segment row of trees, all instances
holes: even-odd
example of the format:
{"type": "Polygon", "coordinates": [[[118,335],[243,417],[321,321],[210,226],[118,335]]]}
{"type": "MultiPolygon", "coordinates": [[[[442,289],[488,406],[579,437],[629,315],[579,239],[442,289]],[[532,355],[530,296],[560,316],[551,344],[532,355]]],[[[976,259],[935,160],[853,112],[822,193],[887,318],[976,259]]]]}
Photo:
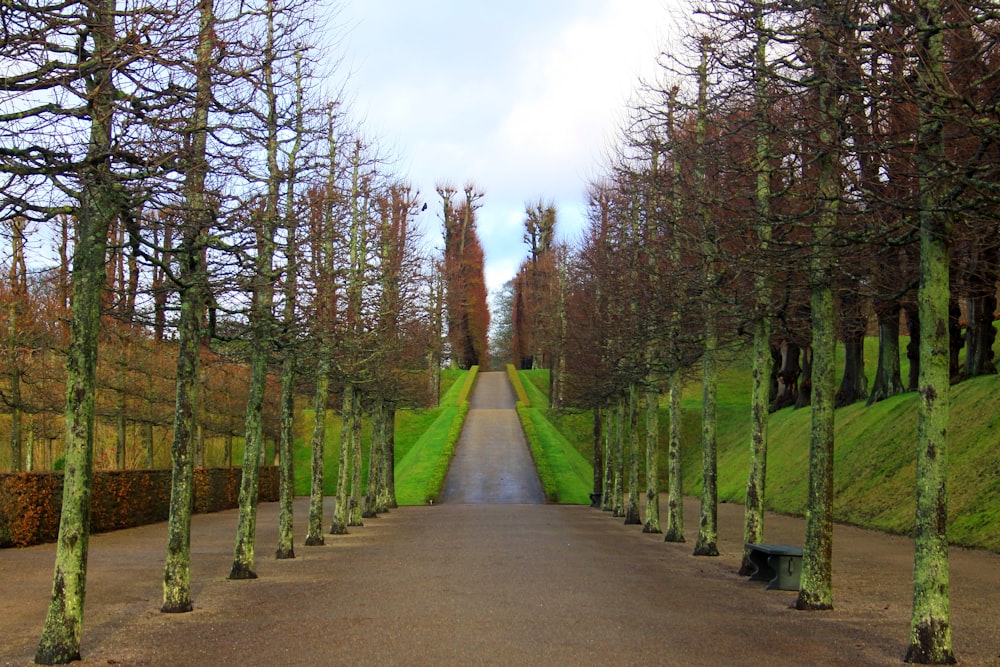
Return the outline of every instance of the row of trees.
{"type": "MultiPolygon", "coordinates": [[[[614,416],[607,448],[598,444],[594,463],[605,470],[602,504],[630,523],[639,523],[640,465],[645,451],[648,478],[645,530],[660,531],[656,504],[657,406],[661,386],[666,386],[671,415],[666,540],[682,542],[679,398],[685,373],[699,366],[702,388],[703,497],[695,555],[716,555],[715,408],[718,364],[739,348],[750,346],[754,363],[745,542],[762,542],[768,410],[794,405],[811,407],[809,510],[799,609],[827,609],[833,606],[831,586],[834,407],[862,400],[873,402],[910,390],[920,394],[914,606],[908,660],[913,662],[952,663],[950,619],[948,608],[946,505],[948,386],[956,380],[997,372],[993,351],[1000,260],[1000,219],[996,216],[999,52],[996,14],[989,2],[909,0],[900,3],[762,3],[754,0],[720,0],[698,6],[698,20],[682,53],[662,55],[662,79],[646,84],[634,106],[606,176],[591,185],[589,227],[561,273],[548,272],[544,288],[560,295],[545,301],[529,277],[542,275],[534,253],[520,273],[511,298],[516,322],[538,321],[524,301],[556,320],[564,303],[566,327],[537,324],[529,329],[535,338],[528,348],[513,346],[512,358],[533,359],[537,349],[573,350],[566,356],[566,403],[614,416]],[[864,374],[863,337],[877,330],[879,343],[878,368],[871,386],[864,374]],[[910,377],[901,378],[900,326],[908,327],[910,377]],[[839,342],[847,354],[838,386],[833,350],[839,342]]],[[[532,340],[515,326],[517,341],[532,340]]],[[[529,208],[527,230],[537,225],[529,208]]]]}
{"type": "Polygon", "coordinates": [[[13,1],[0,8],[4,29],[0,102],[0,216],[12,248],[3,296],[4,327],[2,400],[10,416],[11,469],[36,468],[32,434],[63,432],[65,471],[62,509],[51,602],[35,660],[48,664],[78,660],[85,588],[91,481],[97,420],[115,425],[115,466],[129,466],[128,434],[141,432],[141,463],[154,466],[154,428],[168,434],[173,481],[164,578],[163,612],[190,611],[190,525],[193,467],[206,463],[204,441],[209,434],[242,438],[244,451],[239,523],[230,579],[254,578],[257,478],[266,434],[275,441],[281,472],[281,507],[277,558],[294,557],[292,502],[292,428],[296,394],[311,396],[315,417],[308,544],[323,544],[322,498],[326,408],[339,398],[343,426],[333,534],[394,505],[392,424],[397,407],[433,403],[443,358],[465,366],[485,361],[488,323],[474,213],[482,194],[470,185],[463,204],[453,204],[454,189],[442,185],[446,252],[439,262],[426,258],[414,220],[426,205],[350,118],[339,97],[323,91],[321,62],[336,62],[310,40],[319,24],[310,4],[295,0],[191,0],[88,0],[55,4],[13,1]],[[373,438],[367,489],[362,487],[360,428],[364,412],[371,414],[373,438]],[[59,257],[52,269],[42,250],[48,243],[59,257]],[[450,346],[444,343],[446,313],[450,346]]]}

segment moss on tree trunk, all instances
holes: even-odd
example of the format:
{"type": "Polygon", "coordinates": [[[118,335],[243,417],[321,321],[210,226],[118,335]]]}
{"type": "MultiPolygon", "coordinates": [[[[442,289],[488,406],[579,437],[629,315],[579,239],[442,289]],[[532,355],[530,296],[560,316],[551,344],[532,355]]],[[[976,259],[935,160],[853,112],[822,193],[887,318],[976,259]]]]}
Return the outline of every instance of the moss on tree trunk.
{"type": "Polygon", "coordinates": [[[668,457],[668,491],[665,542],[685,543],[683,513],[683,474],[681,453],[682,415],[680,403],[683,391],[683,374],[678,368],[670,373],[668,394],[670,423],[669,424],[668,457]]]}
{"type": "Polygon", "coordinates": [[[918,296],[920,347],[915,539],[912,612],[907,662],[930,664],[951,664],[956,662],[952,647],[947,529],[948,508],[947,495],[948,430],[951,366],[950,353],[953,347],[950,337],[950,275],[951,214],[943,210],[948,196],[942,170],[945,166],[944,142],[940,118],[946,117],[945,105],[950,93],[937,88],[944,79],[945,55],[943,37],[944,10],[939,0],[917,0],[915,15],[924,53],[917,71],[917,88],[920,98],[918,171],[920,176],[920,281],[918,296]]]}
{"type": "Polygon", "coordinates": [[[66,428],[65,465],[62,503],[50,601],[35,658],[39,664],[61,664],[80,659],[80,643],[82,631],[90,531],[96,372],[101,303],[106,277],[104,266],[109,226],[121,210],[110,162],[115,93],[110,59],[115,52],[115,3],[111,0],[92,3],[87,21],[91,40],[85,49],[81,42],[81,53],[93,53],[88,59],[87,108],[90,124],[90,140],[86,159],[79,162],[80,194],[72,273],[72,316],[66,364],[66,400],[64,413],[66,428]]]}
{"type": "Polygon", "coordinates": [[[324,545],[323,526],[324,477],[327,402],[329,398],[329,347],[323,344],[317,370],[317,380],[313,406],[314,410],[314,423],[311,439],[311,475],[309,517],[305,545],[310,547],[324,545]]]}

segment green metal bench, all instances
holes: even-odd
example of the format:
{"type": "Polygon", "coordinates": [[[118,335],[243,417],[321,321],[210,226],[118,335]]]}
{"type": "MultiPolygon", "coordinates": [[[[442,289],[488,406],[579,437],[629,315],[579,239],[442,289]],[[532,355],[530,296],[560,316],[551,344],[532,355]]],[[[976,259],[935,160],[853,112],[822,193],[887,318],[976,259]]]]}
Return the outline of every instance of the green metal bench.
{"type": "Polygon", "coordinates": [[[799,590],[800,586],[801,564],[803,549],[799,547],[779,544],[762,544],[746,543],[745,547],[749,550],[749,559],[756,568],[754,574],[750,576],[749,581],[768,581],[766,589],[773,590],[799,590]]]}

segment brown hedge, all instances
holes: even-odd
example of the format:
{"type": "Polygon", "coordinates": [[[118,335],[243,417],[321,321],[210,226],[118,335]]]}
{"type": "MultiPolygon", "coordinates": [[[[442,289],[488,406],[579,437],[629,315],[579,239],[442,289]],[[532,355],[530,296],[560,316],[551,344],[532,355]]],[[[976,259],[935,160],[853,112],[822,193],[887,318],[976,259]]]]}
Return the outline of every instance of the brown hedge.
{"type": "MultiPolygon", "coordinates": [[[[129,470],[125,471],[95,471],[93,479],[91,533],[105,532],[164,521],[168,519],[171,470],[129,470]]],[[[57,537],[62,495],[63,472],[0,474],[0,547],[17,547],[55,541],[57,537]]],[[[194,470],[194,512],[207,513],[237,507],[242,470],[238,468],[203,468],[194,470]]],[[[278,469],[274,465],[260,468],[259,498],[262,503],[278,501],[278,469]]]]}

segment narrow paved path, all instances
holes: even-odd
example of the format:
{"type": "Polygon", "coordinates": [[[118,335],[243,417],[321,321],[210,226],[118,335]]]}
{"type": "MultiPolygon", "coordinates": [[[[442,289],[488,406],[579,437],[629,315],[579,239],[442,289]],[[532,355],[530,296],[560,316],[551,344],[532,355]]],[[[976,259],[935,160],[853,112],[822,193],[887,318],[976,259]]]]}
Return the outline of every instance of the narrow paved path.
{"type": "Polygon", "coordinates": [[[441,503],[494,504],[536,504],[545,502],[544,494],[531,457],[515,408],[514,395],[506,372],[485,372],[479,374],[470,399],[470,409],[439,499],[441,503]]]}

